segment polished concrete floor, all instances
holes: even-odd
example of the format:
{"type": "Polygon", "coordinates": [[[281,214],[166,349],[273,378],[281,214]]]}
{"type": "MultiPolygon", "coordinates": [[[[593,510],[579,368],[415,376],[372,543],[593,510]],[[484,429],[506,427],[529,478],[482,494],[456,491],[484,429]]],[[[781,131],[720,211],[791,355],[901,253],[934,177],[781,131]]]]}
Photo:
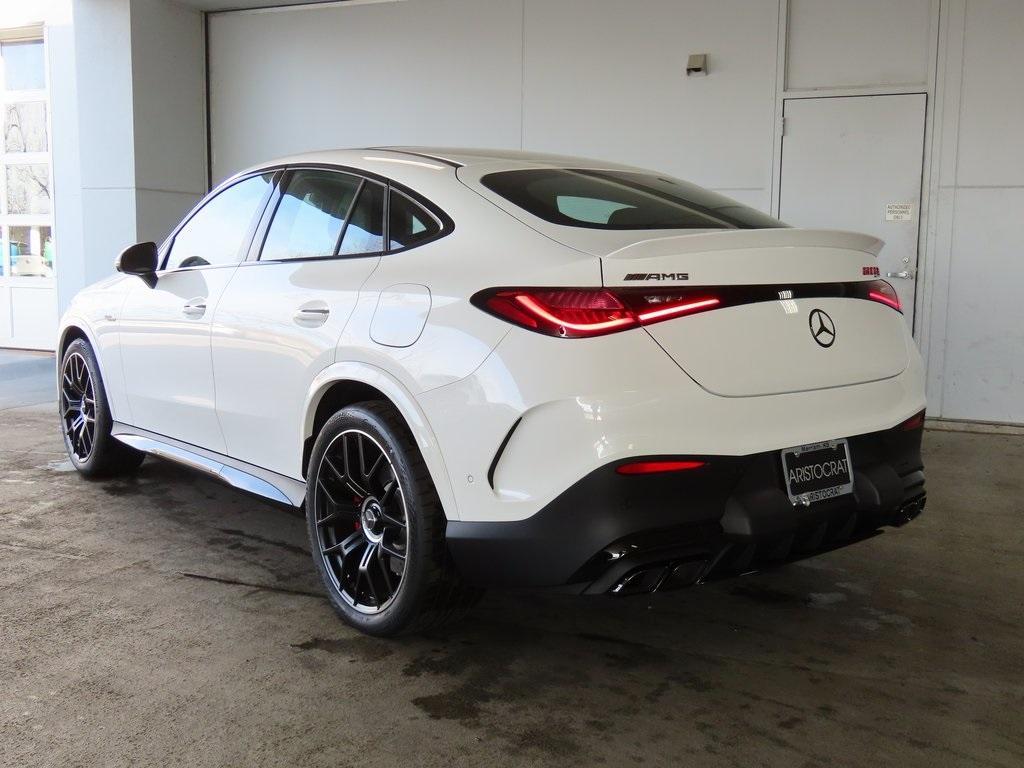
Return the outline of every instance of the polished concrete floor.
{"type": "Polygon", "coordinates": [[[0,765],[8,766],[541,766],[1022,766],[1024,756],[1024,436],[926,432],[930,501],[926,514],[912,525],[838,552],[772,572],[651,598],[577,598],[553,595],[490,593],[466,621],[430,635],[387,641],[359,636],[336,621],[313,578],[302,520],[162,461],[148,459],[135,478],[92,483],[69,471],[54,424],[53,406],[0,410],[0,765]]]}

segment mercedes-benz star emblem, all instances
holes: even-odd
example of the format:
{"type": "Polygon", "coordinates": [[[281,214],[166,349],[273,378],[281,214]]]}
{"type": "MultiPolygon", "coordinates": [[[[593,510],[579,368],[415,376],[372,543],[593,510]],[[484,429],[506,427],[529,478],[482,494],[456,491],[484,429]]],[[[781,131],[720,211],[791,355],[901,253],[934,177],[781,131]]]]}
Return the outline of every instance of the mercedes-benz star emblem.
{"type": "Polygon", "coordinates": [[[836,337],[836,332],[834,322],[828,314],[819,309],[813,309],[809,316],[809,325],[812,336],[819,345],[826,348],[832,346],[836,337]]]}

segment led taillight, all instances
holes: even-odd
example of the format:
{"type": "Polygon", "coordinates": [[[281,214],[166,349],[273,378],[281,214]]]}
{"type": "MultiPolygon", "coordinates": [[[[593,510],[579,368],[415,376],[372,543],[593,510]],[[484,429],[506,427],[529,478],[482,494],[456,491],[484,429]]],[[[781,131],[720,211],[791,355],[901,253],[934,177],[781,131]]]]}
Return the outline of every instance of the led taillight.
{"type": "Polygon", "coordinates": [[[623,475],[641,475],[683,471],[697,469],[705,466],[705,462],[692,460],[661,460],[657,461],[641,461],[624,464],[617,467],[616,472],[623,475]]]}
{"type": "Polygon", "coordinates": [[[580,288],[566,289],[525,288],[521,289],[500,289],[482,292],[472,298],[475,304],[502,318],[534,331],[565,338],[583,338],[601,335],[671,319],[715,308],[721,304],[720,298],[687,290],[676,291],[624,289],[620,290],[580,288]]]}
{"type": "Polygon", "coordinates": [[[891,284],[884,280],[875,280],[867,283],[865,287],[867,298],[873,301],[884,304],[898,311],[902,312],[901,303],[897,293],[891,284]]]}

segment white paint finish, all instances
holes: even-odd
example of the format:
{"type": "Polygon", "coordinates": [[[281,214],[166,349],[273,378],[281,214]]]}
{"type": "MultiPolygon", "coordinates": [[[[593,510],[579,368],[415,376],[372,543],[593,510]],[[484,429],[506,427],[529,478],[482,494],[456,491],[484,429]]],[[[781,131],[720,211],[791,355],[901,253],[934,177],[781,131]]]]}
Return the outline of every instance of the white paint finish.
{"type": "Polygon", "coordinates": [[[1021,229],[1024,189],[962,189],[957,192],[955,221],[952,246],[954,256],[950,276],[942,417],[1015,423],[1024,423],[1024,305],[1021,294],[1024,287],[1024,234],[1021,229]]]}
{"type": "Polygon", "coordinates": [[[303,405],[315,377],[334,361],[339,338],[357,304],[360,288],[378,263],[378,257],[249,264],[239,267],[216,309],[212,332],[212,350],[218,413],[227,446],[227,455],[297,479],[301,477],[301,446],[294,441],[297,425],[304,421],[303,405]]]}
{"type": "MultiPolygon", "coordinates": [[[[468,299],[484,287],[516,285],[600,285],[599,258],[559,244],[518,221],[457,180],[452,168],[393,162],[394,173],[413,189],[425,190],[457,222],[453,232],[428,244],[380,258],[345,258],[194,269],[162,275],[154,290],[133,278],[123,311],[119,311],[117,285],[86,290],[75,303],[75,311],[95,327],[98,313],[120,315],[117,334],[133,424],[298,479],[303,448],[319,398],[333,382],[351,375],[395,395],[422,450],[450,518],[493,520],[528,518],[579,478],[610,461],[632,456],[686,454],[746,454],[892,427],[923,406],[922,370],[902,322],[881,323],[871,310],[894,313],[858,299],[829,299],[841,334],[889,335],[888,342],[909,349],[903,372],[867,384],[851,356],[886,358],[879,346],[832,349],[830,386],[812,391],[754,397],[722,397],[709,392],[684,373],[651,334],[675,330],[715,338],[736,333],[730,309],[675,321],[591,339],[567,340],[529,332],[479,310],[468,299]],[[382,291],[423,296],[428,287],[432,305],[422,334],[407,348],[374,344],[369,331],[382,291]],[[491,458],[516,417],[524,419],[497,471],[495,492],[485,481],[491,458]],[[330,310],[324,323],[297,322],[295,312],[304,308],[330,310]],[[181,313],[194,298],[204,298],[208,312],[197,318],[181,313]]],[[[807,240],[855,243],[860,252],[805,261],[815,279],[845,280],[859,259],[878,245],[871,237],[785,230],[724,232],[720,240],[745,244],[742,258],[729,259],[729,247],[718,249],[725,282],[742,282],[750,265],[772,258],[791,266],[794,246],[807,240]]],[[[751,366],[764,369],[795,357],[798,371],[809,365],[785,333],[776,333],[746,352],[751,366]]],[[[325,161],[377,170],[388,162],[351,151],[292,158],[297,163],[325,161]]],[[[696,233],[692,239],[713,251],[714,236],[696,233]]],[[[810,304],[793,302],[802,325],[810,304]]],[[[717,345],[718,355],[735,356],[729,345],[717,345]]],[[[622,232],[607,235],[620,248],[622,232]]],[[[523,156],[518,163],[538,163],[540,158],[523,156]]],[[[752,323],[767,326],[753,309],[752,323]]]]}
{"type": "Polygon", "coordinates": [[[209,18],[213,175],[216,181],[245,166],[281,154],[318,148],[414,143],[477,144],[518,147],[520,142],[521,54],[521,3],[481,3],[470,0],[335,6],[273,13],[213,15],[209,18]]]}
{"type": "Polygon", "coordinates": [[[1011,0],[971,0],[967,3],[963,44],[963,78],[959,116],[958,159],[956,170],[956,184],[965,186],[998,185],[1024,187],[1024,140],[1020,137],[1024,120],[1024,44],[1024,3],[1011,0]]]}
{"type": "MultiPolygon", "coordinates": [[[[886,221],[886,206],[893,202],[913,204],[915,211],[920,209],[926,98],[923,94],[834,98],[790,99],[785,102],[786,129],[783,146],[781,180],[780,217],[791,225],[842,229],[871,234],[886,242],[877,261],[883,275],[906,271],[913,276],[917,268],[919,217],[909,221],[886,221]]],[[[908,321],[913,321],[914,279],[888,278],[900,295],[908,321]]]]}
{"type": "Polygon", "coordinates": [[[616,0],[527,0],[525,17],[524,148],[585,155],[658,169],[712,188],[745,188],[749,192],[769,189],[771,176],[771,135],[778,7],[771,2],[648,0],[626,3],[616,0]],[[708,51],[710,74],[706,77],[685,77],[687,54],[708,51]]]}
{"type": "MultiPolygon", "coordinates": [[[[198,12],[164,0],[131,0],[131,73],[134,135],[134,184],[141,190],[188,193],[197,198],[206,192],[205,113],[205,59],[202,15],[198,12]]],[[[178,207],[170,202],[169,212],[178,207]]]]}
{"type": "Polygon", "coordinates": [[[927,83],[930,40],[932,0],[799,0],[789,0],[787,76],[787,90],[914,84],[922,86],[927,83]]]}
{"type": "Polygon", "coordinates": [[[713,394],[731,397],[779,394],[876,381],[899,375],[908,365],[909,353],[900,328],[902,317],[892,309],[874,302],[832,298],[807,299],[765,302],[717,310],[650,326],[649,333],[697,383],[713,394]],[[809,315],[820,308],[834,322],[835,336],[830,347],[824,348],[814,340],[809,315]],[[764,349],[785,349],[785,353],[773,358],[763,356],[764,349]]]}
{"type": "Polygon", "coordinates": [[[237,267],[219,268],[202,268],[161,274],[155,288],[150,288],[139,279],[131,280],[130,291],[118,316],[119,340],[130,409],[136,426],[220,453],[227,453],[215,410],[215,394],[210,335],[211,322],[219,300],[237,267]],[[188,305],[205,305],[205,311],[189,313],[188,305]]]}
{"type": "Polygon", "coordinates": [[[392,347],[408,347],[414,344],[420,336],[427,321],[431,306],[431,295],[428,286],[416,284],[395,284],[380,292],[377,306],[372,319],[369,334],[373,342],[392,347]]]}

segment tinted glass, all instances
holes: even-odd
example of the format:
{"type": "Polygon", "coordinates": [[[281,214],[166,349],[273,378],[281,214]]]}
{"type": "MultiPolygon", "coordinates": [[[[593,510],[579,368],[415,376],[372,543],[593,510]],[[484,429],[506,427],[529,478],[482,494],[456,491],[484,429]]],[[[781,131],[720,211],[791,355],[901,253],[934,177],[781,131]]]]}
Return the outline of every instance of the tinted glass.
{"type": "Polygon", "coordinates": [[[261,260],[284,260],[304,258],[330,257],[335,254],[346,217],[361,183],[360,177],[330,171],[300,170],[292,175],[279,204],[262,249],[261,260]]]}
{"type": "Polygon", "coordinates": [[[363,186],[345,228],[339,254],[351,255],[383,252],[384,186],[368,181],[363,186]]]}
{"type": "Polygon", "coordinates": [[[243,180],[224,190],[208,201],[184,226],[175,237],[167,263],[167,269],[236,263],[242,257],[243,242],[255,215],[262,211],[261,204],[269,188],[273,175],[269,173],[243,180]]]}
{"type": "Polygon", "coordinates": [[[390,249],[395,250],[415,246],[437,235],[441,230],[441,225],[420,206],[402,194],[392,190],[390,195],[389,216],[389,233],[390,249]]]}
{"type": "Polygon", "coordinates": [[[507,171],[485,175],[480,181],[488,188],[537,217],[556,224],[578,227],[617,230],[644,229],[696,229],[775,228],[786,226],[776,219],[723,196],[692,184],[668,177],[637,172],[561,169],[554,168],[507,171]]]}

